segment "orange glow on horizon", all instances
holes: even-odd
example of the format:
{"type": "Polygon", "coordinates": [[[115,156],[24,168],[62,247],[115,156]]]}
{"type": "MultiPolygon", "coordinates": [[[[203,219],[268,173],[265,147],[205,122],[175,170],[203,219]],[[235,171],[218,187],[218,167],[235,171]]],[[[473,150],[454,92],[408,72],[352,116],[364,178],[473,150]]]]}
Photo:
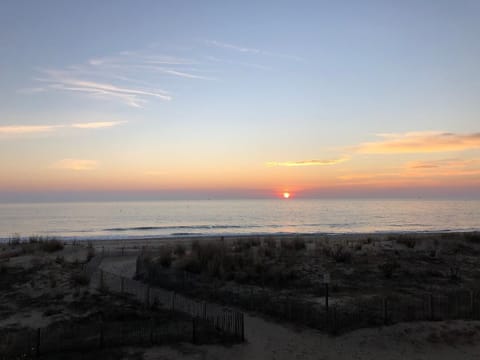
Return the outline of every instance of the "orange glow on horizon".
{"type": "Polygon", "coordinates": [[[283,198],[285,199],[289,199],[291,196],[292,195],[288,192],[284,192],[283,194],[283,198]]]}

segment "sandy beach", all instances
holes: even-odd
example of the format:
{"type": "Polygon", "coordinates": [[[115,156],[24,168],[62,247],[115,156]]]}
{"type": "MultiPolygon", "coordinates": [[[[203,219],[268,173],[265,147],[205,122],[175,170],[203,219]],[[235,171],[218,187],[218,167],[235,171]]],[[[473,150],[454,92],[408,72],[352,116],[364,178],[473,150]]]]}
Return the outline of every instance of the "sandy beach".
{"type": "MultiPolygon", "coordinates": [[[[450,359],[455,358],[476,359],[480,350],[480,320],[458,320],[409,322],[353,330],[334,336],[301,324],[295,324],[258,311],[239,309],[245,311],[245,330],[247,339],[246,343],[230,346],[185,344],[146,348],[126,348],[123,357],[127,359],[141,352],[144,359],[273,359],[370,359],[374,358],[395,359],[450,359]]],[[[27,271],[39,263],[43,264],[43,270],[34,274],[45,279],[43,284],[37,279],[24,284],[18,283],[2,295],[2,313],[0,321],[0,330],[44,326],[57,321],[71,319],[74,314],[69,305],[73,300],[78,287],[70,286],[69,280],[76,264],[84,262],[88,252],[86,244],[67,242],[63,249],[50,253],[39,251],[10,257],[2,266],[27,271]],[[18,298],[39,298],[53,287],[51,278],[55,279],[53,291],[62,295],[54,312],[48,302],[37,301],[24,308],[18,298]]],[[[310,254],[318,254],[318,242],[332,246],[339,242],[350,249],[357,249],[351,261],[347,263],[333,261],[339,269],[362,266],[363,257],[369,257],[370,261],[378,261],[378,257],[390,252],[396,255],[402,267],[416,263],[414,252],[421,254],[430,253],[430,245],[440,241],[437,257],[448,256],[451,247],[458,248],[458,244],[468,244],[470,252],[475,252],[480,244],[463,234],[410,234],[411,238],[415,238],[415,246],[390,234],[349,234],[333,236],[295,235],[275,237],[280,252],[282,241],[292,241],[300,238],[305,241],[305,248],[301,249],[303,261],[310,254]],[[360,251],[368,254],[360,256],[360,251]],[[359,251],[358,244],[363,244],[359,251]],[[409,254],[406,258],[403,251],[409,254]]],[[[157,250],[182,244],[187,248],[187,256],[193,243],[198,240],[202,243],[219,242],[233,245],[258,239],[256,237],[240,236],[242,237],[181,238],[177,239],[105,240],[91,242],[97,255],[104,253],[104,257],[99,266],[103,270],[130,278],[136,277],[137,256],[143,252],[153,252],[157,250]]],[[[463,271],[461,286],[478,284],[478,272],[463,271]]],[[[296,288],[266,287],[273,294],[285,291],[296,292],[296,288]]],[[[470,263],[465,249],[454,254],[458,260],[470,263]]],[[[251,287],[255,284],[226,281],[230,286],[251,287]]],[[[299,296],[311,297],[308,291],[300,289],[299,296]]],[[[2,252],[12,254],[12,248],[5,245],[2,252]]],[[[397,280],[400,285],[402,275],[400,271],[397,280]]],[[[343,295],[341,290],[332,297],[343,295]]],[[[451,287],[458,287],[458,283],[451,283],[451,287]]],[[[346,291],[355,291],[349,287],[346,291]]]]}

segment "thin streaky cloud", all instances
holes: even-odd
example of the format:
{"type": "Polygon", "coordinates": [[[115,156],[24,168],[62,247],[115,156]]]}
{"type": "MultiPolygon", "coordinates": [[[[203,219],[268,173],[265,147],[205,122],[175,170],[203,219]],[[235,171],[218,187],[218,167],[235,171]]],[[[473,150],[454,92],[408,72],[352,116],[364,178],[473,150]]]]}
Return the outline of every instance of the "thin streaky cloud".
{"type": "Polygon", "coordinates": [[[98,161],[85,159],[66,158],[58,161],[50,165],[50,168],[55,169],[67,170],[80,171],[86,171],[95,170],[99,165],[98,161]]]}
{"type": "Polygon", "coordinates": [[[171,100],[173,98],[162,90],[140,89],[115,86],[115,85],[107,83],[103,83],[72,78],[65,76],[64,72],[54,71],[45,71],[52,78],[42,79],[42,80],[50,83],[50,88],[60,90],[76,92],[82,92],[92,96],[119,99],[128,105],[134,107],[140,107],[147,101],[146,98],[152,97],[167,101],[171,100]]]}
{"type": "Polygon", "coordinates": [[[256,54],[276,57],[288,59],[298,61],[303,63],[304,59],[298,56],[287,54],[277,53],[260,49],[247,47],[229,43],[212,40],[205,40],[205,43],[208,45],[220,48],[222,48],[239,52],[244,53],[256,54]]]}
{"type": "Polygon", "coordinates": [[[474,133],[460,134],[445,132],[411,132],[400,134],[378,134],[383,140],[363,143],[356,147],[356,151],[360,153],[372,154],[418,153],[445,152],[454,152],[480,148],[480,133],[474,133]]]}
{"type": "Polygon", "coordinates": [[[62,125],[11,125],[9,126],[0,126],[0,135],[22,135],[38,133],[52,132],[58,128],[63,127],[62,125]]]}
{"type": "Polygon", "coordinates": [[[80,123],[76,123],[71,125],[72,128],[87,129],[91,129],[108,128],[116,126],[127,122],[125,121],[112,121],[108,122],[96,122],[80,123]]]}
{"type": "Polygon", "coordinates": [[[45,75],[34,80],[49,84],[41,88],[45,91],[60,91],[72,93],[83,93],[88,96],[98,99],[115,100],[132,107],[140,108],[153,99],[164,101],[172,101],[172,96],[168,91],[158,88],[159,83],[170,81],[170,77],[175,77],[181,79],[212,80],[212,78],[203,75],[201,70],[189,70],[187,66],[198,65],[197,61],[166,55],[161,55],[140,51],[124,51],[119,54],[111,56],[91,58],[82,64],[70,65],[66,66],[62,69],[37,69],[45,75]]]}
{"type": "Polygon", "coordinates": [[[181,77],[186,78],[194,79],[213,80],[213,79],[208,77],[197,75],[192,74],[180,71],[175,70],[163,69],[158,69],[163,73],[181,77]]]}
{"type": "Polygon", "coordinates": [[[103,122],[94,122],[76,123],[70,124],[48,125],[18,125],[0,126],[0,136],[17,136],[37,134],[46,133],[55,133],[62,129],[72,128],[77,129],[94,129],[109,128],[128,122],[126,121],[105,121],[103,122]]]}
{"type": "Polygon", "coordinates": [[[411,169],[428,169],[449,168],[454,168],[465,167],[469,165],[479,164],[479,159],[466,159],[468,160],[453,158],[451,159],[444,159],[428,161],[412,161],[405,164],[406,168],[411,169]]]}
{"type": "Polygon", "coordinates": [[[262,51],[258,49],[241,46],[227,43],[221,42],[214,40],[205,40],[206,43],[213,46],[234,50],[240,52],[251,53],[258,54],[262,53],[262,51]]]}
{"type": "Polygon", "coordinates": [[[324,160],[319,160],[315,159],[311,160],[293,161],[277,162],[267,162],[265,166],[272,167],[294,167],[317,166],[326,166],[338,164],[350,159],[347,157],[341,157],[343,158],[324,160]]]}

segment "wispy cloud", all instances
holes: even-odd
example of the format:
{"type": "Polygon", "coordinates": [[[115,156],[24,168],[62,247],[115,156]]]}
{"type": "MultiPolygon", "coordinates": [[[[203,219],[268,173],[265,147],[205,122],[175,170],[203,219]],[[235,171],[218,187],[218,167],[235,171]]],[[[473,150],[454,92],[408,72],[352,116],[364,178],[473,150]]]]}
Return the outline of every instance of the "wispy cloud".
{"type": "Polygon", "coordinates": [[[436,181],[445,178],[452,178],[457,177],[460,179],[476,176],[480,174],[480,159],[476,158],[472,159],[466,159],[452,158],[450,159],[443,159],[422,161],[424,160],[406,162],[403,166],[385,169],[387,171],[353,173],[339,176],[337,178],[342,181],[358,183],[371,183],[389,181],[394,181],[398,182],[411,180],[412,181],[422,180],[436,181]]]}
{"type": "Polygon", "coordinates": [[[293,161],[277,162],[267,162],[265,166],[272,167],[294,167],[317,166],[326,166],[338,164],[350,159],[347,157],[341,157],[343,158],[324,160],[319,160],[315,159],[311,160],[293,161]]]}
{"type": "Polygon", "coordinates": [[[374,142],[367,142],[359,145],[356,149],[358,153],[375,154],[406,153],[423,153],[460,151],[480,148],[480,133],[460,134],[445,132],[411,132],[402,134],[379,134],[382,140],[374,142]]]}
{"type": "Polygon", "coordinates": [[[62,126],[54,125],[13,125],[9,126],[0,126],[0,135],[21,135],[50,132],[53,131],[62,126]]]}
{"type": "Polygon", "coordinates": [[[49,168],[56,169],[68,170],[79,171],[85,171],[94,170],[98,167],[99,163],[95,160],[77,159],[71,158],[67,158],[58,161],[52,164],[49,168]]]}
{"type": "Polygon", "coordinates": [[[404,176],[413,177],[426,177],[465,176],[475,175],[480,173],[479,164],[480,166],[480,159],[439,159],[441,160],[415,161],[409,162],[405,164],[404,176]]]}
{"type": "Polygon", "coordinates": [[[205,40],[206,43],[210,45],[227,49],[234,50],[239,52],[250,53],[259,54],[263,52],[259,49],[246,47],[238,45],[237,45],[221,42],[214,40],[205,40]]]}
{"type": "Polygon", "coordinates": [[[213,40],[205,40],[205,44],[212,46],[225,49],[232,50],[237,52],[246,53],[263,55],[288,59],[296,61],[303,62],[304,60],[303,58],[293,55],[278,53],[268,51],[255,48],[249,47],[213,40]]]}
{"type": "Polygon", "coordinates": [[[38,134],[45,133],[53,133],[61,129],[71,128],[78,129],[95,129],[108,128],[116,126],[127,122],[125,121],[108,121],[106,122],[94,122],[76,123],[70,124],[48,125],[18,125],[0,126],[0,136],[17,136],[38,134]]]}
{"type": "Polygon", "coordinates": [[[467,160],[454,158],[452,159],[445,159],[425,161],[414,161],[406,163],[405,167],[409,169],[428,169],[449,168],[456,168],[463,167],[474,164],[480,162],[475,159],[469,159],[467,160]]]}
{"type": "Polygon", "coordinates": [[[49,77],[40,80],[50,83],[49,84],[50,89],[63,90],[73,92],[82,92],[95,97],[100,97],[120,100],[130,106],[135,107],[140,107],[151,97],[167,101],[171,100],[171,96],[162,90],[150,89],[140,89],[128,87],[121,87],[106,83],[90,81],[74,78],[75,74],[70,73],[66,71],[44,70],[45,74],[49,77]]]}
{"type": "Polygon", "coordinates": [[[116,126],[126,122],[127,121],[112,121],[108,122],[98,122],[78,123],[73,124],[70,126],[74,128],[85,129],[91,129],[108,128],[116,126]]]}
{"type": "Polygon", "coordinates": [[[129,106],[138,108],[153,100],[169,101],[173,98],[170,92],[158,88],[158,84],[170,85],[172,78],[198,80],[212,80],[212,78],[205,75],[201,69],[190,67],[194,65],[201,65],[196,61],[173,56],[152,53],[150,49],[146,51],[124,51],[112,56],[90,58],[83,63],[56,69],[39,69],[42,74],[35,79],[47,85],[38,88],[20,89],[19,92],[36,92],[31,89],[38,89],[38,91],[62,91],[72,93],[80,93],[98,99],[105,99],[120,102],[129,106]]]}

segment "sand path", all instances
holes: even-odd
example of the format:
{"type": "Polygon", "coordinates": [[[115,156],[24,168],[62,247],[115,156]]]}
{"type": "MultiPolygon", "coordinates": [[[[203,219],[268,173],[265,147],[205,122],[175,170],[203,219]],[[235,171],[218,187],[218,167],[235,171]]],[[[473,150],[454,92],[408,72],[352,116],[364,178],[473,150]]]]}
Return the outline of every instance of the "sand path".
{"type": "MultiPolygon", "coordinates": [[[[466,322],[462,321],[440,322],[407,323],[381,328],[358,330],[342,336],[332,337],[308,328],[297,328],[267,320],[251,314],[245,314],[245,331],[248,342],[230,347],[218,346],[196,346],[185,344],[180,347],[160,347],[145,350],[145,359],[209,359],[248,360],[273,359],[277,360],[308,359],[320,360],[335,359],[357,359],[361,360],[372,359],[392,360],[407,359],[417,360],[428,359],[453,359],[478,360],[480,356],[480,322],[466,322]],[[432,335],[437,333],[445,336],[437,344],[431,341],[432,335]],[[469,343],[463,334],[475,332],[474,342],[469,343]]],[[[136,256],[131,256],[105,258],[99,266],[104,270],[131,278],[135,272],[136,256]]]]}

